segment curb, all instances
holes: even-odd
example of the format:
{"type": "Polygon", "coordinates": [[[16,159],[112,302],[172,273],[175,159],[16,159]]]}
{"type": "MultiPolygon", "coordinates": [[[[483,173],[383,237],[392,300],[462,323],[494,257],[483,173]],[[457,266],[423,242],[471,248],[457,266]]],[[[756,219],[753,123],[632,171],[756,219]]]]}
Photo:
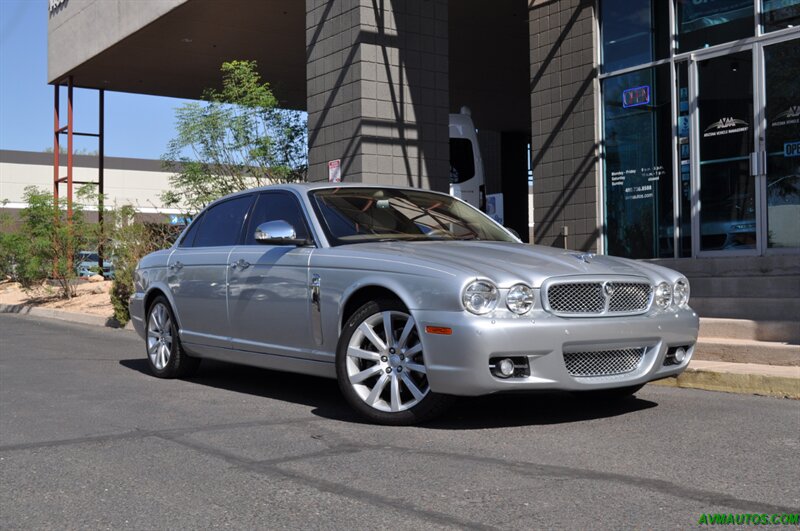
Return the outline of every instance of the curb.
{"type": "Polygon", "coordinates": [[[95,326],[129,330],[133,330],[133,326],[131,322],[127,323],[125,327],[120,327],[119,322],[112,317],[107,318],[102,316],[90,314],[83,314],[61,310],[21,304],[14,305],[10,304],[0,304],[0,314],[12,314],[27,315],[95,326]]]}
{"type": "Polygon", "coordinates": [[[722,368],[711,369],[693,367],[691,366],[678,376],[652,382],[652,384],[670,387],[686,388],[776,397],[794,399],[800,399],[800,369],[796,376],[772,374],[759,374],[751,372],[729,371],[722,368]]]}

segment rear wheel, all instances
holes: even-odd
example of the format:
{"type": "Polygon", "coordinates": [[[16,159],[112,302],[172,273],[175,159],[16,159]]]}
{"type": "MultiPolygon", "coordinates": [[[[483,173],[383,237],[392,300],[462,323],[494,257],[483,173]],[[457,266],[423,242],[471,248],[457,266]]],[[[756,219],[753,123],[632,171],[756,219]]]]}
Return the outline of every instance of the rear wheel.
{"type": "Polygon", "coordinates": [[[434,393],[430,390],[422,345],[416,322],[400,302],[393,300],[377,300],[365,304],[350,317],[343,329],[337,349],[336,366],[339,385],[348,403],[357,411],[372,422],[390,425],[408,425],[428,420],[441,413],[452,401],[451,397],[434,393]]]}
{"type": "Polygon", "coordinates": [[[146,328],[146,346],[148,363],[151,371],[155,376],[162,378],[177,378],[189,376],[195,372],[200,363],[200,359],[191,357],[186,354],[180,342],[176,321],[170,306],[166,298],[159,295],[148,308],[146,328]]]}

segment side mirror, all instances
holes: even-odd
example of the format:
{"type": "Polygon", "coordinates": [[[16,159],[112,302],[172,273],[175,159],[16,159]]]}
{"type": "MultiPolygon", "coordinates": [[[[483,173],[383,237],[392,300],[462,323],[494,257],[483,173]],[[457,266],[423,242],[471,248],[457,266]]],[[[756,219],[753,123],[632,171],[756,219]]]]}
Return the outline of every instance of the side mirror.
{"type": "Polygon", "coordinates": [[[255,230],[254,237],[257,243],[268,245],[304,245],[308,243],[306,239],[299,239],[293,226],[289,223],[283,220],[277,220],[266,222],[259,225],[255,230]]]}

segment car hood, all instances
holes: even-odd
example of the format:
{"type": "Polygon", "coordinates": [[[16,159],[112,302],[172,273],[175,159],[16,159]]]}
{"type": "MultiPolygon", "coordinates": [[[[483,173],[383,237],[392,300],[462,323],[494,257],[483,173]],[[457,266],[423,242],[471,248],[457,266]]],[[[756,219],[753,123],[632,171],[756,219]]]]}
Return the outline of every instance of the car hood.
{"type": "Polygon", "coordinates": [[[385,242],[363,243],[337,247],[336,249],[352,251],[354,255],[380,255],[382,259],[392,258],[392,262],[400,265],[413,266],[416,262],[434,265],[439,269],[470,276],[490,278],[501,287],[509,287],[515,283],[524,282],[537,288],[545,279],[556,276],[583,275],[631,275],[652,278],[652,270],[655,266],[648,266],[632,260],[559,249],[543,246],[501,242],[477,241],[438,241],[434,242],[385,242]]]}

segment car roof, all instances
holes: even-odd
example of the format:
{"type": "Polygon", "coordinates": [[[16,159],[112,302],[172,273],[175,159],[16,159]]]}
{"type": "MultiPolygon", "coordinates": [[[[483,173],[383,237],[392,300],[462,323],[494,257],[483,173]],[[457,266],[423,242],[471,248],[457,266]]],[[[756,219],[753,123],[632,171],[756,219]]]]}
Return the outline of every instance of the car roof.
{"type": "Polygon", "coordinates": [[[312,190],[344,188],[363,188],[386,189],[417,191],[428,192],[447,195],[445,192],[441,192],[425,189],[400,186],[386,185],[363,183],[333,183],[322,181],[318,182],[290,183],[275,184],[253,188],[227,195],[208,204],[203,210],[219,202],[241,195],[257,192],[276,190],[280,190],[293,191],[301,195],[312,190]]]}

